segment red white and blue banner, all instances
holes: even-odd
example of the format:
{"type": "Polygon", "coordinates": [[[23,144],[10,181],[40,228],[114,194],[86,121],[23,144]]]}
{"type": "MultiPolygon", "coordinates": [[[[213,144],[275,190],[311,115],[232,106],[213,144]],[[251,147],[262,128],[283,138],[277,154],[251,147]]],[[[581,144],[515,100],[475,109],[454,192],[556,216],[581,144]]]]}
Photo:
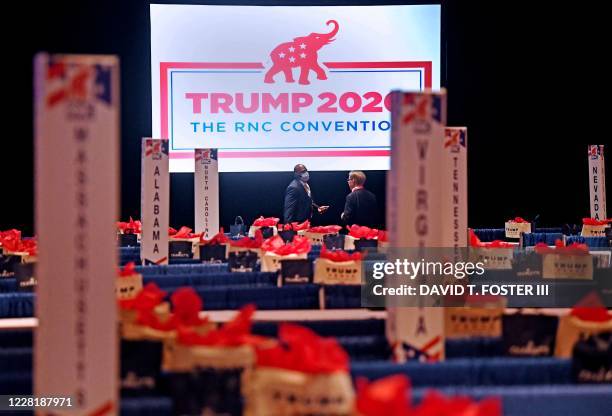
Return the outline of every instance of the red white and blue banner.
{"type": "Polygon", "coordinates": [[[36,312],[39,321],[35,339],[34,370],[34,394],[38,397],[69,397],[71,401],[70,411],[54,410],[54,414],[118,415],[118,350],[115,281],[117,259],[116,222],[119,210],[119,63],[116,56],[73,55],[49,55],[42,52],[35,57],[35,167],[36,235],[38,239],[37,291],[36,312]]]}
{"type": "Polygon", "coordinates": [[[168,140],[143,138],[142,143],[141,190],[141,216],[142,224],[141,247],[141,258],[144,264],[168,264],[169,199],[169,174],[168,167],[169,161],[168,140]]]}
{"type": "Polygon", "coordinates": [[[605,165],[604,154],[604,145],[588,145],[588,152],[589,179],[590,199],[590,206],[591,218],[594,218],[598,220],[603,220],[607,218],[606,205],[605,165]]]}
{"type": "Polygon", "coordinates": [[[173,5],[151,5],[152,105],[153,135],[170,140],[170,171],[193,171],[193,148],[219,148],[219,171],[290,171],[298,160],[314,170],[388,169],[390,150],[390,90],[397,89],[419,91],[440,86],[440,5],[288,7],[173,5]]]}
{"type": "Polygon", "coordinates": [[[218,149],[195,149],[194,197],[195,205],[195,233],[204,233],[203,238],[209,239],[219,232],[219,185],[218,162],[218,149]]]}

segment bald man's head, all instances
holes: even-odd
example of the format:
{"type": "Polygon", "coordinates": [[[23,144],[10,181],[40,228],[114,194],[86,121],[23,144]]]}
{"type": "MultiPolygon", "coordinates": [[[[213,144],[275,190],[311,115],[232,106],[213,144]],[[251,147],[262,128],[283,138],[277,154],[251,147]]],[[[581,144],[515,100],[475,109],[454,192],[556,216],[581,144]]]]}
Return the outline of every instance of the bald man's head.
{"type": "Polygon", "coordinates": [[[304,164],[296,164],[294,168],[294,173],[300,173],[308,170],[307,169],[304,164]]]}

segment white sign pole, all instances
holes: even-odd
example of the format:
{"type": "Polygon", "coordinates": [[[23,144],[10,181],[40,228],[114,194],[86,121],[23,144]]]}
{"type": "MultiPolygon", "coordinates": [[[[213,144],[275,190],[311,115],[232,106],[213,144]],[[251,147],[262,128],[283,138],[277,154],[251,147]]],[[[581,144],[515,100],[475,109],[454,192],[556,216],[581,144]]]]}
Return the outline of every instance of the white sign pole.
{"type": "Polygon", "coordinates": [[[204,232],[204,239],[209,239],[219,231],[219,189],[218,156],[217,149],[195,149],[195,156],[194,193],[195,207],[195,233],[204,232]]]}
{"type": "Polygon", "coordinates": [[[35,143],[36,231],[39,249],[38,262],[37,315],[39,323],[35,339],[34,393],[39,397],[70,397],[71,407],[53,410],[55,414],[118,415],[118,350],[116,304],[114,290],[117,263],[116,222],[118,214],[119,146],[119,62],[116,56],[52,55],[41,53],[35,57],[35,143]]]}
{"type": "Polygon", "coordinates": [[[168,140],[160,139],[143,138],[142,145],[141,209],[142,221],[141,254],[143,264],[168,264],[169,192],[169,155],[168,140]]]}
{"type": "MultiPolygon", "coordinates": [[[[446,94],[443,89],[441,92],[394,92],[391,169],[388,176],[387,203],[387,222],[389,230],[391,248],[416,248],[421,249],[443,247],[442,200],[442,179],[443,147],[446,119],[446,94]]],[[[428,360],[440,360],[444,358],[444,316],[442,308],[422,307],[392,307],[388,309],[387,328],[387,336],[393,348],[395,360],[402,362],[411,358],[424,358],[428,360]]]]}
{"type": "Polygon", "coordinates": [[[443,145],[442,163],[440,167],[443,171],[441,188],[442,202],[442,247],[453,247],[456,251],[455,261],[459,261],[459,249],[467,247],[468,243],[467,239],[468,233],[467,196],[467,127],[446,127],[443,145]]]}
{"type": "Polygon", "coordinates": [[[589,176],[590,196],[590,207],[591,217],[599,220],[603,220],[607,218],[606,209],[606,197],[605,174],[604,145],[588,145],[589,176]]]}

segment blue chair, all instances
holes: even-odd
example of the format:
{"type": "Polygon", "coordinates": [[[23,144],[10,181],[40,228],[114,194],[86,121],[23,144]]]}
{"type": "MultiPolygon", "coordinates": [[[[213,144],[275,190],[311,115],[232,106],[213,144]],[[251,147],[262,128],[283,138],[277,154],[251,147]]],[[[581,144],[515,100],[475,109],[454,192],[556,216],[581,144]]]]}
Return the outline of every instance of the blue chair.
{"type": "Polygon", "coordinates": [[[505,233],[505,228],[481,228],[479,229],[473,229],[474,232],[479,239],[483,242],[488,242],[498,240],[506,240],[505,233]]]}
{"type": "Polygon", "coordinates": [[[31,372],[33,368],[32,364],[33,350],[31,346],[29,347],[0,348],[0,374],[7,373],[15,373],[27,370],[31,372]]]}
{"type": "Polygon", "coordinates": [[[325,295],[325,309],[361,308],[361,285],[327,285],[324,287],[325,295]]]}
{"type": "Polygon", "coordinates": [[[563,233],[563,228],[561,227],[532,227],[532,232],[535,233],[563,233]]]}
{"type": "Polygon", "coordinates": [[[506,385],[571,384],[571,365],[570,360],[543,357],[533,358],[515,358],[501,357],[499,358],[490,358],[450,359],[441,363],[429,364],[414,362],[408,362],[404,364],[396,364],[388,362],[351,363],[351,373],[353,378],[364,377],[371,379],[377,379],[396,374],[404,374],[411,378],[412,386],[419,387],[494,385],[506,385]]]}
{"type": "Polygon", "coordinates": [[[16,278],[0,278],[0,293],[5,293],[16,292],[17,290],[17,283],[16,278]]]}
{"type": "Polygon", "coordinates": [[[33,345],[33,331],[29,329],[16,329],[14,330],[0,330],[0,348],[13,348],[26,347],[31,348],[33,345]]]}
{"type": "MultiPolygon", "coordinates": [[[[348,320],[306,321],[298,321],[294,323],[311,329],[321,336],[360,336],[381,335],[385,335],[385,321],[382,319],[366,319],[362,320],[348,320]]],[[[279,323],[273,322],[254,322],[252,329],[253,333],[262,335],[275,337],[277,334],[279,323]]]]}
{"type": "MultiPolygon", "coordinates": [[[[500,397],[502,401],[503,416],[575,416],[579,415],[598,416],[608,416],[612,407],[612,385],[548,385],[506,386],[446,387],[440,388],[441,393],[448,396],[468,396],[478,400],[489,397],[500,397]]],[[[428,389],[424,388],[417,388],[412,391],[413,400],[420,402],[428,389]]]]}
{"type": "Polygon", "coordinates": [[[554,246],[557,239],[558,240],[563,240],[563,233],[539,233],[524,233],[522,236],[522,247],[527,247],[534,246],[539,243],[544,243],[550,246],[554,246]]]}
{"type": "Polygon", "coordinates": [[[173,401],[168,397],[141,397],[139,398],[122,398],[120,404],[120,412],[121,416],[147,416],[151,415],[162,416],[173,416],[173,401]]]}
{"type": "Polygon", "coordinates": [[[566,244],[569,245],[575,243],[582,244],[586,244],[590,248],[609,248],[609,239],[606,237],[592,237],[572,236],[568,236],[566,240],[566,244]]]}
{"type": "Polygon", "coordinates": [[[474,337],[476,338],[454,339],[446,339],[445,346],[445,354],[447,359],[456,358],[465,358],[490,357],[503,356],[504,352],[502,340],[501,338],[474,337]]]}
{"type": "Polygon", "coordinates": [[[4,293],[0,294],[0,318],[12,318],[31,317],[34,313],[34,307],[35,295],[34,293],[20,292],[14,293],[4,293]]]}
{"type": "Polygon", "coordinates": [[[208,274],[219,273],[223,273],[228,271],[228,267],[227,263],[199,263],[195,264],[182,264],[160,265],[137,266],[136,271],[144,276],[165,275],[179,275],[177,274],[192,275],[208,274]]]}

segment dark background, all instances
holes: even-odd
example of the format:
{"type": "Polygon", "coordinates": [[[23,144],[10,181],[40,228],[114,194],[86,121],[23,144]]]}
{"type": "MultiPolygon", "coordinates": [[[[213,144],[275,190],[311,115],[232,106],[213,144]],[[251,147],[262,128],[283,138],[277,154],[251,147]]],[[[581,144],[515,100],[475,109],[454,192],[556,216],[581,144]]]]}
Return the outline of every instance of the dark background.
{"type": "MultiPolygon", "coordinates": [[[[469,224],[473,227],[502,227],[505,220],[515,216],[531,217],[541,213],[541,226],[578,221],[589,214],[586,144],[609,144],[607,107],[596,100],[606,98],[609,75],[605,58],[608,25],[595,3],[534,6],[533,2],[478,2],[455,0],[443,2],[443,61],[442,83],[448,90],[448,124],[469,126],[469,224]],[[587,91],[595,91],[594,98],[586,95],[587,91]]],[[[22,229],[27,236],[33,232],[33,167],[32,58],[36,51],[117,54],[121,61],[121,149],[122,153],[121,218],[140,217],[140,138],[151,134],[151,102],[149,1],[132,0],[128,1],[102,1],[21,3],[4,15],[6,21],[1,30],[4,62],[2,66],[3,130],[0,152],[0,230],[14,227],[22,229]]],[[[257,215],[282,216],[283,190],[291,179],[291,173],[254,173],[221,173],[221,222],[226,228],[236,215],[242,215],[248,223],[257,215]]],[[[331,205],[329,213],[315,220],[319,223],[337,223],[346,193],[346,172],[312,172],[310,182],[317,202],[331,205]]],[[[171,181],[171,226],[193,225],[193,177],[189,174],[173,174],[171,181]]],[[[369,172],[366,186],[376,193],[382,206],[385,199],[385,172],[369,172]]],[[[375,2],[354,1],[328,2],[284,2],[288,4],[371,4],[375,2]]],[[[233,4],[278,4],[274,2],[242,2],[233,4]]],[[[378,4],[401,4],[409,2],[385,1],[378,4]]],[[[608,175],[608,195],[612,183],[608,175]]]]}

